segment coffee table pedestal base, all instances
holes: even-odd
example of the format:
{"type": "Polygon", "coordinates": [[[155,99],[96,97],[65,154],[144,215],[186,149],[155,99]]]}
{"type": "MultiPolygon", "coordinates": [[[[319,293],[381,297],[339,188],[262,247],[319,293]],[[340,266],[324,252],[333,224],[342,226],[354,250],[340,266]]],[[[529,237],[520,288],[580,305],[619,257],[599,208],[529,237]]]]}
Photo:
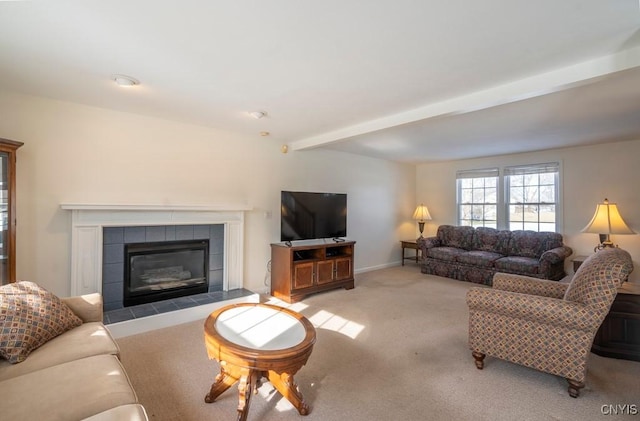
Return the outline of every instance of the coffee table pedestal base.
{"type": "Polygon", "coordinates": [[[300,314],[285,308],[264,303],[241,303],[220,308],[209,315],[204,325],[204,336],[208,357],[219,362],[220,371],[205,398],[205,402],[212,403],[225,391],[238,382],[238,420],[243,421],[247,419],[252,394],[256,394],[263,378],[267,378],[280,394],[294,405],[300,415],[307,415],[310,411],[293,377],[307,362],[316,339],[315,329],[309,320],[300,314]]]}
{"type": "Polygon", "coordinates": [[[310,412],[310,408],[304,401],[303,395],[299,391],[292,374],[286,373],[278,373],[272,370],[264,371],[243,367],[238,367],[221,363],[221,369],[205,398],[205,403],[211,403],[225,391],[238,382],[239,403],[238,406],[238,421],[246,421],[252,394],[257,394],[257,390],[262,384],[262,378],[267,378],[278,391],[281,395],[291,402],[301,415],[306,415],[310,412]]]}

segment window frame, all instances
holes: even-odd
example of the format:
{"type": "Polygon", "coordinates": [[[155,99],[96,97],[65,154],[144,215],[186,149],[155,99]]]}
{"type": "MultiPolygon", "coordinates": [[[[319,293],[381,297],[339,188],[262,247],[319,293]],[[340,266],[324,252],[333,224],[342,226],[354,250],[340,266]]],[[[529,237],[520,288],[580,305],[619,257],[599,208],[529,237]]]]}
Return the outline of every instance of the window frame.
{"type": "MultiPolygon", "coordinates": [[[[497,176],[497,190],[496,228],[502,230],[508,230],[511,225],[510,214],[511,197],[510,192],[511,182],[510,175],[531,174],[540,174],[554,172],[554,203],[544,202],[530,203],[538,206],[555,205],[555,232],[561,233],[563,229],[562,176],[562,160],[553,162],[515,165],[500,167],[494,167],[482,169],[460,170],[456,171],[456,217],[457,225],[470,225],[463,222],[461,208],[461,180],[467,178],[477,178],[491,176],[497,176]]],[[[483,224],[471,224],[471,226],[493,226],[487,224],[483,218],[483,224]]],[[[538,232],[540,229],[540,220],[538,220],[538,232]]]]}
{"type": "Polygon", "coordinates": [[[500,198],[501,194],[500,181],[500,172],[498,167],[475,170],[464,170],[456,172],[456,207],[457,221],[458,225],[462,225],[475,227],[479,226],[497,228],[499,224],[500,214],[500,198]],[[471,186],[471,192],[472,202],[462,202],[463,192],[463,180],[478,180],[483,179],[483,187],[478,186],[478,190],[482,189],[484,201],[480,202],[473,201],[475,187],[471,186]],[[462,209],[463,206],[482,206],[482,219],[462,219],[463,214],[462,209]],[[496,199],[495,203],[486,201],[486,179],[495,178],[495,195],[496,199]],[[490,219],[486,219],[486,206],[495,206],[495,220],[490,219]],[[469,224],[463,224],[462,221],[470,221],[469,224]]]}
{"type": "Polygon", "coordinates": [[[537,224],[537,229],[533,230],[539,232],[546,231],[551,231],[543,224],[550,224],[541,220],[542,213],[540,209],[546,206],[554,206],[553,216],[554,218],[552,232],[559,232],[559,228],[560,214],[558,210],[559,205],[560,167],[559,162],[551,162],[549,163],[522,165],[505,167],[503,172],[504,186],[504,192],[505,224],[507,229],[512,230],[532,230],[532,226],[527,227],[526,224],[537,224]],[[537,184],[531,184],[523,183],[522,188],[526,191],[527,187],[534,187],[538,197],[538,201],[528,201],[523,191],[523,201],[519,202],[512,202],[512,177],[526,177],[536,175],[538,180],[537,184]],[[522,220],[511,221],[511,205],[529,206],[538,208],[537,217],[537,221],[527,221],[523,211],[522,220]],[[549,183],[543,183],[540,179],[541,174],[552,174],[553,178],[553,202],[541,201],[543,186],[549,186],[549,183]],[[520,224],[520,227],[512,227],[513,224],[520,224]],[[544,226],[541,231],[541,224],[544,226]]]}

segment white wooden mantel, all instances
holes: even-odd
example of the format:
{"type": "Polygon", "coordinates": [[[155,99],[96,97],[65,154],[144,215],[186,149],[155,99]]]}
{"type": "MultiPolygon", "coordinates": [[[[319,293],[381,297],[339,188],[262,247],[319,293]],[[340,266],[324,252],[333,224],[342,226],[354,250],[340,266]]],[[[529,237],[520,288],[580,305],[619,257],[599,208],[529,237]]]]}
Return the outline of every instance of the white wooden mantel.
{"type": "Polygon", "coordinates": [[[71,295],[78,295],[102,291],[103,228],[111,226],[193,225],[224,224],[224,254],[223,287],[225,291],[243,287],[244,213],[252,208],[246,205],[149,205],[127,204],[79,204],[63,203],[60,208],[71,211],[72,224],[71,261],[71,295]]]}

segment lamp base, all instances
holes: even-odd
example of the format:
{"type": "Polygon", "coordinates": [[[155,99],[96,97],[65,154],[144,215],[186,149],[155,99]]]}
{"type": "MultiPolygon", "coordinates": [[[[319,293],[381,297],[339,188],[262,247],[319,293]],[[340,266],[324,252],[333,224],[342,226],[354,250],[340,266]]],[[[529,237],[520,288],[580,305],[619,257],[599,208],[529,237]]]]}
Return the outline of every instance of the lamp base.
{"type": "Polygon", "coordinates": [[[617,248],[618,246],[611,241],[609,237],[609,234],[599,234],[600,244],[599,244],[594,248],[594,252],[607,248],[617,248]]]}
{"type": "Polygon", "coordinates": [[[423,234],[425,222],[420,222],[420,221],[418,222],[420,235],[419,238],[423,238],[423,234]]]}

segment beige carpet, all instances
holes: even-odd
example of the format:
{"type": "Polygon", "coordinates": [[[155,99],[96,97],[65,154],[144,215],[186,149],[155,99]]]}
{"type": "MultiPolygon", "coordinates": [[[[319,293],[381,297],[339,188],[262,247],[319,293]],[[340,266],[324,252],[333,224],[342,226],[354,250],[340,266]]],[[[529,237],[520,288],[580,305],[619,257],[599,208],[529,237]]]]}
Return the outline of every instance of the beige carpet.
{"type": "MultiPolygon", "coordinates": [[[[421,274],[415,264],[362,274],[356,277],[356,288],[349,291],[340,289],[312,296],[292,307],[311,319],[317,327],[317,342],[308,363],[296,376],[296,380],[312,411],[303,418],[266,382],[252,399],[248,420],[574,420],[613,419],[617,417],[601,415],[602,405],[634,404],[640,407],[640,363],[601,357],[591,354],[586,387],[577,400],[568,396],[564,379],[488,357],[483,371],[477,370],[467,346],[467,309],[464,295],[473,284],[421,274]]],[[[153,421],[235,420],[237,403],[237,388],[230,388],[213,404],[205,404],[204,399],[219,368],[217,363],[207,359],[203,341],[203,321],[185,324],[119,339],[123,361],[141,401],[153,421]]]]}

